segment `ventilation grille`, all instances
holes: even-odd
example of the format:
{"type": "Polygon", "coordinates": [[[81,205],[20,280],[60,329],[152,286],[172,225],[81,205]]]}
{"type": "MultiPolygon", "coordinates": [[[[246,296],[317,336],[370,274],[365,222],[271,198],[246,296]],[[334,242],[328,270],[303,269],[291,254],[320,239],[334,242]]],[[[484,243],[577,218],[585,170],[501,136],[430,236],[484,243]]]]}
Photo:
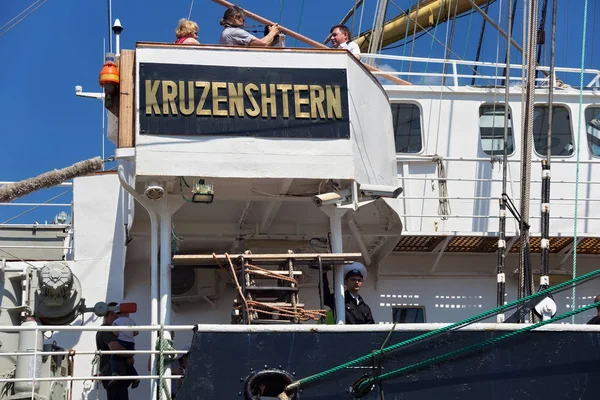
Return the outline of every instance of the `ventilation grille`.
{"type": "Polygon", "coordinates": [[[424,252],[431,252],[446,238],[442,236],[403,236],[398,243],[394,249],[394,251],[424,252]]]}
{"type": "Polygon", "coordinates": [[[498,237],[487,237],[465,236],[456,236],[449,243],[445,251],[448,252],[457,252],[480,253],[492,253],[497,251],[497,247],[498,237]]]}
{"type": "Polygon", "coordinates": [[[183,295],[187,293],[194,287],[196,278],[196,274],[194,268],[176,268],[171,271],[171,288],[172,296],[178,296],[183,295]]]}
{"type": "MultiPolygon", "coordinates": [[[[555,237],[550,239],[550,253],[559,253],[573,241],[573,238],[565,237],[555,237]]],[[[531,237],[529,242],[530,244],[530,249],[531,253],[541,253],[541,237],[531,237]]],[[[520,250],[520,240],[517,240],[510,250],[511,253],[518,253],[520,250]]]]}

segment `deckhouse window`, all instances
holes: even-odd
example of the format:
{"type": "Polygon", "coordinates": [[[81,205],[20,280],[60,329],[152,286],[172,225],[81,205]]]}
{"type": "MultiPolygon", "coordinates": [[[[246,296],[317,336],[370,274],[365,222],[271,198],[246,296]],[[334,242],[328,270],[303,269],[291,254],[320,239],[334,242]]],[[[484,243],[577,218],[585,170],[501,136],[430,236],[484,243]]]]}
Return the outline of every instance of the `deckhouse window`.
{"type": "Polygon", "coordinates": [[[394,323],[425,323],[425,306],[399,306],[392,308],[392,315],[394,323]]]}
{"type": "Polygon", "coordinates": [[[586,108],[585,112],[586,130],[588,143],[591,154],[596,156],[600,156],[600,106],[593,106],[586,108]]]}
{"type": "Polygon", "coordinates": [[[414,104],[403,104],[393,103],[392,107],[395,141],[395,148],[397,153],[419,153],[422,149],[422,139],[420,117],[420,110],[418,106],[414,104]]]}
{"type": "MultiPolygon", "coordinates": [[[[563,106],[553,106],[552,121],[552,129],[551,156],[569,156],[573,154],[574,150],[570,117],[568,109],[563,106]]],[[[547,149],[548,118],[549,110],[548,105],[536,105],[534,109],[534,115],[533,138],[535,151],[540,155],[545,156],[547,149]]]]}
{"type": "MultiPolygon", "coordinates": [[[[481,143],[482,149],[485,154],[492,156],[503,155],[504,149],[504,133],[505,111],[504,105],[498,104],[489,104],[480,106],[479,113],[480,115],[479,120],[481,143]]],[[[507,144],[508,154],[514,153],[514,143],[512,127],[511,113],[509,107],[508,118],[508,131],[507,144]]]]}

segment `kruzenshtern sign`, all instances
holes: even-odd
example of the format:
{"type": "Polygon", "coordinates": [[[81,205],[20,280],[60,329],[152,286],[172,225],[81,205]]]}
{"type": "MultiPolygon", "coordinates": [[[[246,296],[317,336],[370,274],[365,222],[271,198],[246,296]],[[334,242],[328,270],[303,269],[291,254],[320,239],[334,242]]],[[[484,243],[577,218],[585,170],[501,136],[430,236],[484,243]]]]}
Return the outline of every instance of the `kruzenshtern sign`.
{"type": "Polygon", "coordinates": [[[255,68],[141,63],[139,71],[139,116],[141,133],[149,135],[235,135],[265,137],[311,138],[341,139],[350,137],[348,109],[348,93],[346,71],[341,69],[255,68]]]}

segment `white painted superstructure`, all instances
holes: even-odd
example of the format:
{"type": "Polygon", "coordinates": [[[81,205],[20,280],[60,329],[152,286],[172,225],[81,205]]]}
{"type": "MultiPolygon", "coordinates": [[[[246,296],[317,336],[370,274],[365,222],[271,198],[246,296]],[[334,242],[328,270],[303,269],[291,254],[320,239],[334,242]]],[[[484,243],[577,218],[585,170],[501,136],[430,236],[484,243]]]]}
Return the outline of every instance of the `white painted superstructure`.
{"type": "MultiPolygon", "coordinates": [[[[244,137],[143,135],[136,120],[135,148],[119,148],[116,155],[125,183],[142,198],[149,183],[162,187],[165,196],[157,200],[144,199],[150,214],[125,190],[116,172],[74,179],[73,223],[63,244],[69,248],[67,263],[79,279],[88,305],[100,301],[137,302],[138,310],[132,317],[138,325],[167,325],[220,324],[206,329],[243,329],[229,326],[235,290],[224,271],[195,268],[189,291],[182,293],[175,278],[183,267],[171,265],[171,251],[180,254],[243,253],[328,252],[323,240],[332,244],[333,252],[361,252],[370,274],[361,293],[379,324],[394,323],[394,309],[422,309],[425,323],[455,322],[496,306],[496,246],[498,230],[498,200],[501,196],[501,154],[485,152],[496,138],[481,140],[481,127],[499,119],[494,115],[481,117],[482,105],[502,105],[505,89],[449,86],[383,86],[349,54],[340,51],[248,50],[142,45],[136,51],[136,66],[148,62],[194,65],[264,67],[266,59],[275,61],[271,68],[333,68],[347,71],[350,138],[326,140],[244,137]],[[406,110],[419,113],[406,118],[418,124],[418,143],[409,143],[410,152],[397,152],[398,112],[393,105],[410,105],[406,110]],[[196,204],[184,200],[191,192],[182,185],[182,177],[192,181],[202,178],[213,184],[215,198],[212,204],[196,204]],[[357,199],[359,184],[377,184],[404,188],[399,199],[357,199]],[[318,208],[312,201],[315,195],[345,189],[351,196],[350,202],[318,208]],[[328,232],[341,229],[340,236],[328,239],[328,232]]],[[[571,136],[569,155],[553,158],[551,200],[551,285],[567,280],[571,273],[575,198],[575,173],[579,169],[577,276],[597,268],[600,224],[594,205],[600,194],[600,152],[594,153],[593,138],[600,135],[591,124],[585,110],[600,110],[600,94],[594,89],[586,89],[580,114],[578,89],[564,87],[554,94],[555,106],[565,109],[571,136]],[[579,117],[581,121],[579,149],[577,137],[579,117]]],[[[518,205],[520,188],[521,88],[510,87],[511,122],[514,150],[509,156],[509,195],[518,205]]],[[[518,255],[515,249],[518,225],[509,217],[506,301],[516,299],[518,255]]],[[[309,309],[319,309],[318,271],[304,267],[299,281],[301,302],[309,309]]],[[[93,331],[56,333],[52,338],[63,347],[84,351],[96,350],[93,331]]],[[[539,237],[540,155],[534,152],[531,191],[532,237],[539,237]]],[[[577,287],[576,305],[588,305],[599,291],[593,280],[577,287]]],[[[571,308],[571,289],[554,296],[561,314],[571,308]]],[[[75,375],[89,375],[91,355],[78,355],[75,375]]],[[[132,399],[148,399],[150,382],[144,380],[138,389],[129,392],[132,399]]],[[[136,339],[139,349],[153,348],[150,331],[144,329],[136,339]]],[[[175,345],[180,349],[190,342],[191,331],[176,332],[175,345]]],[[[86,314],[71,325],[99,326],[99,318],[86,314]]],[[[146,374],[146,355],[137,355],[136,364],[139,374],[146,374]]],[[[95,397],[77,380],[72,391],[95,397]]],[[[576,323],[584,323],[593,315],[589,312],[575,316],[576,323]]],[[[538,89],[538,103],[543,104],[548,89],[538,89]]],[[[7,267],[22,267],[24,262],[9,260],[7,267]]],[[[533,266],[538,265],[538,253],[532,253],[533,266]]],[[[136,114],[145,112],[137,99],[136,114]]],[[[46,261],[37,258],[33,265],[42,266],[46,261]]]]}

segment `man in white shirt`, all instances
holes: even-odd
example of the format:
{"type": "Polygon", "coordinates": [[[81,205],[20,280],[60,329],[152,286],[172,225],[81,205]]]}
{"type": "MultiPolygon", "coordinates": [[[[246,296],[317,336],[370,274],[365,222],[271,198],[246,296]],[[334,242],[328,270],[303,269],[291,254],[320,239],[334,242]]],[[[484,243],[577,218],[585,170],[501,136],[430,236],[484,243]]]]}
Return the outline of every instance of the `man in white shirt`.
{"type": "Polygon", "coordinates": [[[340,48],[345,49],[351,52],[357,59],[361,59],[359,46],[354,42],[350,41],[351,33],[348,27],[344,25],[337,25],[332,27],[330,31],[331,35],[331,40],[334,48],[340,48]]]}

